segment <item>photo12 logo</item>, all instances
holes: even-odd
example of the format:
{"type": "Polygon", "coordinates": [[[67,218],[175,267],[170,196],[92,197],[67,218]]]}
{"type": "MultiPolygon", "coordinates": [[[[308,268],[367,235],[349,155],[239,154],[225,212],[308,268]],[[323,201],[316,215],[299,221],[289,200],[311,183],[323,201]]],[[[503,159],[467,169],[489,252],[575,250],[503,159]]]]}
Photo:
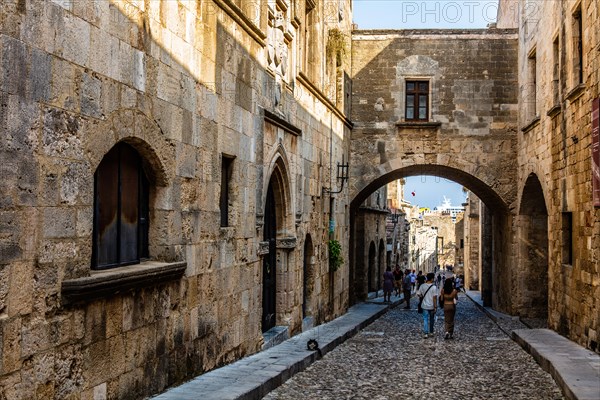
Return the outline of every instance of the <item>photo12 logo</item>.
{"type": "Polygon", "coordinates": [[[498,3],[489,1],[403,1],[401,5],[401,22],[405,23],[419,21],[424,24],[429,23],[438,23],[442,22],[453,23],[463,22],[470,23],[475,23],[476,21],[483,20],[489,23],[496,21],[496,17],[498,13],[498,3]]]}

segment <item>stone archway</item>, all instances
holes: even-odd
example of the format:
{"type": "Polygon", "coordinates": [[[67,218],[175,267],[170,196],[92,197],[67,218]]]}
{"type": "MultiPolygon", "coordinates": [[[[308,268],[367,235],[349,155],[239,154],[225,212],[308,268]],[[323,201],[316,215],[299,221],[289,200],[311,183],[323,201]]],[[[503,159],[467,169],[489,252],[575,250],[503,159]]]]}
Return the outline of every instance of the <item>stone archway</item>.
{"type": "Polygon", "coordinates": [[[546,319],[548,314],[548,215],[545,198],[541,184],[537,176],[533,173],[528,176],[523,189],[519,211],[516,224],[518,233],[517,237],[518,265],[516,284],[521,288],[517,291],[520,295],[517,301],[521,310],[520,315],[524,317],[546,319]]]}
{"type": "MultiPolygon", "coordinates": [[[[485,304],[509,312],[516,312],[512,300],[514,289],[506,278],[511,276],[512,270],[511,258],[513,253],[513,240],[514,232],[513,219],[510,207],[496,190],[477,177],[467,172],[449,166],[428,164],[430,165],[413,165],[391,171],[385,174],[381,174],[371,182],[364,184],[362,190],[355,195],[351,203],[351,229],[354,229],[355,213],[362,202],[376,189],[394,180],[416,175],[432,175],[451,180],[466,187],[481,199],[484,204],[482,220],[482,258],[481,289],[485,304]]],[[[361,253],[360,244],[356,239],[350,246],[352,252],[361,253]]],[[[350,274],[354,273],[354,254],[350,255],[350,274]]],[[[355,286],[354,290],[362,291],[355,286]]],[[[354,237],[359,237],[355,232],[354,237]]]]}

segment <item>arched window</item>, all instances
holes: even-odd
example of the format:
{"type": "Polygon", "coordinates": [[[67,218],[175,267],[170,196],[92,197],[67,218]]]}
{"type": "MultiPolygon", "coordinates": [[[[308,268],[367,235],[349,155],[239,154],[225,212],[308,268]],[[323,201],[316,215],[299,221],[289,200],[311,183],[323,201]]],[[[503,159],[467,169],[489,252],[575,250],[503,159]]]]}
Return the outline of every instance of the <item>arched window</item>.
{"type": "Polygon", "coordinates": [[[142,159],[136,150],[128,144],[121,142],[114,146],[103,158],[94,175],[94,219],[92,265],[92,269],[102,269],[138,263],[144,258],[148,258],[148,246],[149,210],[148,203],[149,183],[142,167],[142,159]]]}

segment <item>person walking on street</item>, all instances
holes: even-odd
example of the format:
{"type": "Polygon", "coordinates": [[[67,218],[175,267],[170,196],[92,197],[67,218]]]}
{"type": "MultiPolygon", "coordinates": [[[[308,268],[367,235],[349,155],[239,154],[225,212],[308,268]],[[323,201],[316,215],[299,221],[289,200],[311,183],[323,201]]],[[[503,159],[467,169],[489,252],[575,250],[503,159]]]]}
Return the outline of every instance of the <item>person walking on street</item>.
{"type": "Polygon", "coordinates": [[[423,283],[425,283],[426,278],[425,275],[423,275],[422,271],[419,271],[417,277],[417,291],[423,283]]]}
{"type": "Polygon", "coordinates": [[[399,266],[400,265],[396,265],[394,270],[393,271],[394,280],[395,284],[396,296],[398,296],[399,297],[402,290],[402,282],[403,274],[399,266]]]}
{"type": "Polygon", "coordinates": [[[403,281],[403,290],[404,300],[406,303],[405,309],[410,309],[410,303],[412,284],[411,280],[410,271],[409,269],[406,269],[403,281]]]}
{"type": "Polygon", "coordinates": [[[440,307],[443,307],[444,314],[445,328],[445,339],[452,339],[454,330],[454,320],[456,309],[456,300],[458,297],[458,291],[453,287],[453,283],[451,279],[447,279],[445,282],[444,287],[440,296],[440,307]]]}
{"type": "Polygon", "coordinates": [[[434,285],[434,280],[435,274],[431,272],[427,274],[426,281],[418,290],[417,294],[422,301],[421,306],[423,310],[423,324],[424,338],[427,338],[434,333],[434,328],[435,314],[437,310],[438,291],[437,286],[434,285]]]}
{"type": "Polygon", "coordinates": [[[417,275],[415,270],[414,268],[410,274],[411,280],[412,289],[411,287],[411,292],[413,292],[415,291],[416,279],[417,275]]]}
{"type": "Polygon", "coordinates": [[[393,290],[394,286],[394,276],[392,272],[391,271],[391,267],[388,266],[385,271],[383,275],[383,284],[384,298],[384,302],[391,302],[391,294],[393,290]]]}

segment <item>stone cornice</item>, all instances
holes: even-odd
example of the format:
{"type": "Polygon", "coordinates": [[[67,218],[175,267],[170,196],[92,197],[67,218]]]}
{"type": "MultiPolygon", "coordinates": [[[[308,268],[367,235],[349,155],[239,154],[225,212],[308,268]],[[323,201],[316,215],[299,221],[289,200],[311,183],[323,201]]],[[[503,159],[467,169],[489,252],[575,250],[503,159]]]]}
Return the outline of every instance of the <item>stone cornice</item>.
{"type": "Polygon", "coordinates": [[[540,121],[541,120],[539,116],[535,116],[531,121],[521,128],[521,130],[523,133],[527,133],[528,132],[538,125],[540,121]]]}
{"type": "Polygon", "coordinates": [[[583,83],[581,83],[576,86],[565,96],[568,101],[572,102],[581,96],[584,92],[587,86],[583,83]]]}
{"type": "Polygon", "coordinates": [[[431,121],[425,121],[421,122],[417,121],[403,121],[401,122],[397,122],[395,125],[399,128],[403,128],[424,129],[428,129],[437,128],[441,127],[442,123],[441,122],[431,121]]]}
{"type": "Polygon", "coordinates": [[[548,110],[546,115],[552,118],[553,118],[559,114],[560,114],[562,108],[560,104],[555,104],[548,110]]]}
{"type": "Polygon", "coordinates": [[[327,96],[320,91],[310,80],[307,76],[300,72],[297,77],[297,81],[303,85],[333,113],[350,129],[352,129],[354,125],[331,101],[327,96]]]}
{"type": "Polygon", "coordinates": [[[286,131],[295,136],[302,136],[302,130],[293,125],[276,114],[264,109],[264,120],[272,124],[281,128],[286,131]]]}
{"type": "Polygon", "coordinates": [[[138,264],[98,271],[91,271],[89,276],[62,281],[61,293],[66,303],[73,303],[94,300],[100,298],[107,297],[133,289],[142,288],[160,284],[181,278],[185,272],[187,266],[186,262],[165,263],[149,261],[138,264]]]}
{"type": "Polygon", "coordinates": [[[230,0],[212,0],[218,6],[238,24],[243,29],[262,47],[266,46],[265,40],[267,35],[246,16],[241,9],[230,0]]]}
{"type": "Polygon", "coordinates": [[[435,30],[431,29],[408,29],[406,30],[356,30],[352,31],[352,40],[385,40],[406,38],[413,39],[454,39],[467,40],[474,39],[478,40],[485,39],[494,39],[499,40],[514,39],[518,39],[518,29],[466,29],[462,30],[446,29],[435,30]]]}

